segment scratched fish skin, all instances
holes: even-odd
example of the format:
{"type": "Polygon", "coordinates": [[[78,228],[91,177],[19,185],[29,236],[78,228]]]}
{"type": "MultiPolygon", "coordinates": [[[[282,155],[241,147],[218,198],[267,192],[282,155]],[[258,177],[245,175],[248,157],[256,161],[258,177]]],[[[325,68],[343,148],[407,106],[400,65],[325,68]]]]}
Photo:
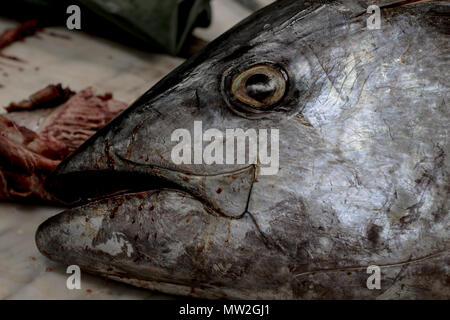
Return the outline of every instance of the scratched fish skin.
{"type": "Polygon", "coordinates": [[[450,58],[449,35],[450,4],[446,1],[408,4],[381,3],[381,30],[367,30],[366,1],[295,1],[278,2],[259,11],[219,38],[160,82],[59,166],[47,184],[55,195],[68,202],[87,202],[49,219],[39,227],[36,236],[37,247],[45,256],[62,263],[79,265],[83,270],[142,287],[175,294],[212,298],[329,299],[383,299],[450,298],[449,260],[449,135],[450,113],[448,107],[450,58]],[[249,128],[279,128],[280,169],[276,175],[259,175],[259,165],[175,165],[171,160],[171,133],[178,128],[192,129],[194,121],[202,121],[204,129],[249,128]],[[256,65],[269,65],[282,71],[286,78],[286,92],[280,101],[263,112],[243,107],[230,96],[229,80],[256,65]],[[381,267],[381,290],[369,290],[366,285],[370,264],[381,267]]]}

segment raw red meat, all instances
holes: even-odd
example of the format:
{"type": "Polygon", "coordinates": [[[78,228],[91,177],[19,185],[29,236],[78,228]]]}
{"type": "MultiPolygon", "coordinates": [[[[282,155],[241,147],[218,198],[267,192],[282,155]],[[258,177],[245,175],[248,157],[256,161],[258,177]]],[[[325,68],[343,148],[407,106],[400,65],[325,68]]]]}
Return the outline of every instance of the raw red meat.
{"type": "MultiPolygon", "coordinates": [[[[42,130],[36,132],[7,118],[19,113],[22,117],[21,123],[29,123],[22,115],[29,115],[31,125],[31,115],[42,110],[19,112],[13,112],[0,117],[0,199],[4,199],[20,201],[31,200],[58,201],[44,189],[45,178],[53,171],[60,162],[92,135],[128,106],[124,103],[114,100],[112,94],[108,93],[102,96],[96,96],[90,87],[71,97],[66,103],[54,109],[51,113],[44,114],[42,130]]],[[[32,95],[28,103],[22,103],[23,108],[17,108],[23,110],[33,110],[41,105],[38,101],[45,101],[47,106],[52,105],[62,97],[62,93],[73,92],[58,85],[48,87],[32,95]]]]}
{"type": "Polygon", "coordinates": [[[23,198],[32,199],[39,199],[53,201],[53,197],[45,191],[43,184],[46,176],[54,170],[61,160],[65,158],[70,152],[64,143],[60,142],[53,138],[42,136],[24,127],[20,126],[0,115],[0,199],[10,199],[10,200],[23,198]]]}
{"type": "Polygon", "coordinates": [[[18,103],[12,103],[6,107],[7,112],[8,112],[37,109],[37,108],[54,107],[66,102],[69,98],[76,93],[67,88],[62,88],[61,84],[56,85],[50,85],[43,89],[31,95],[29,98],[18,103]]]}
{"type": "Polygon", "coordinates": [[[53,137],[60,141],[65,143],[71,152],[72,152],[119,113],[127,107],[125,103],[114,100],[112,94],[106,94],[102,96],[96,96],[91,88],[87,88],[74,96],[70,99],[52,116],[49,124],[43,129],[42,134],[53,137]]]}
{"type": "Polygon", "coordinates": [[[0,51],[14,42],[17,41],[23,40],[25,37],[33,35],[40,30],[37,20],[31,20],[25,22],[16,28],[8,29],[0,35],[0,51]]]}

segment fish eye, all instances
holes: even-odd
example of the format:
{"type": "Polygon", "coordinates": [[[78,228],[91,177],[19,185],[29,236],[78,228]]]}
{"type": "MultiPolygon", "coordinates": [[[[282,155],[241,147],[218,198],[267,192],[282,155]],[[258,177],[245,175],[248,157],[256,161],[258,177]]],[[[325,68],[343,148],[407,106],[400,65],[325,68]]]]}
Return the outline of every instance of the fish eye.
{"type": "Polygon", "coordinates": [[[256,65],[236,75],[232,78],[230,91],[232,95],[233,100],[237,101],[254,110],[265,110],[273,106],[282,100],[286,92],[287,80],[287,76],[279,69],[274,66],[268,65],[256,65]]]}

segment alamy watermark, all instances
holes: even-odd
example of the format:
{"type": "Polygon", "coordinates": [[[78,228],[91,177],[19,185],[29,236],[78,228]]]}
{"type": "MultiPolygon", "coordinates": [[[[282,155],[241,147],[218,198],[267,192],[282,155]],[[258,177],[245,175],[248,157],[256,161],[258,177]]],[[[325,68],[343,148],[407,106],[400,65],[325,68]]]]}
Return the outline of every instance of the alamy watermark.
{"type": "Polygon", "coordinates": [[[69,30],[75,30],[73,29],[80,30],[81,28],[81,10],[79,6],[75,5],[71,5],[67,7],[66,13],[70,15],[66,21],[66,25],[69,30]]]}
{"type": "Polygon", "coordinates": [[[67,278],[66,285],[67,289],[72,290],[76,289],[79,290],[81,289],[81,271],[79,266],[77,265],[71,265],[67,268],[66,273],[68,274],[72,274],[67,278]]]}
{"type": "Polygon", "coordinates": [[[224,133],[221,130],[212,128],[203,132],[202,121],[194,121],[193,132],[193,137],[188,129],[178,128],[171,133],[171,142],[179,142],[173,148],[171,154],[171,159],[175,165],[186,164],[205,164],[209,165],[216,164],[257,164],[260,170],[259,175],[277,175],[279,168],[279,129],[270,129],[270,141],[269,139],[269,129],[249,129],[245,130],[237,128],[235,129],[226,129],[224,133]],[[204,147],[204,142],[208,143],[204,147]]]}
{"type": "Polygon", "coordinates": [[[367,22],[367,29],[370,30],[376,30],[381,29],[381,17],[380,8],[376,5],[372,5],[367,8],[367,13],[372,14],[368,17],[367,22]]]}
{"type": "Polygon", "coordinates": [[[367,267],[367,274],[371,274],[368,278],[366,282],[366,285],[369,290],[373,290],[375,289],[380,290],[381,288],[381,271],[380,267],[375,265],[372,265],[367,267]]]}

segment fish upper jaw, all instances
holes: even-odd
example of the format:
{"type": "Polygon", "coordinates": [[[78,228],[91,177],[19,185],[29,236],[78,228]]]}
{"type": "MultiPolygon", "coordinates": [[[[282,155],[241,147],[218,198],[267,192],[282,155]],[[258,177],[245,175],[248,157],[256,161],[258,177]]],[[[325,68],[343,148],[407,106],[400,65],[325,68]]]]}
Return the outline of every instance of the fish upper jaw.
{"type": "MultiPolygon", "coordinates": [[[[253,184],[256,179],[256,165],[251,165],[240,169],[227,172],[220,172],[216,174],[202,175],[151,165],[145,165],[133,162],[116,156],[114,167],[106,168],[98,167],[99,163],[90,167],[84,167],[77,171],[72,171],[74,167],[70,162],[66,166],[64,163],[47,179],[46,184],[48,190],[63,202],[73,205],[89,202],[119,194],[123,194],[161,189],[173,189],[187,193],[201,201],[208,210],[215,214],[233,218],[240,218],[245,214],[248,204],[253,184]]],[[[77,156],[73,161],[77,163],[88,163],[89,159],[82,161],[77,156]]]]}

